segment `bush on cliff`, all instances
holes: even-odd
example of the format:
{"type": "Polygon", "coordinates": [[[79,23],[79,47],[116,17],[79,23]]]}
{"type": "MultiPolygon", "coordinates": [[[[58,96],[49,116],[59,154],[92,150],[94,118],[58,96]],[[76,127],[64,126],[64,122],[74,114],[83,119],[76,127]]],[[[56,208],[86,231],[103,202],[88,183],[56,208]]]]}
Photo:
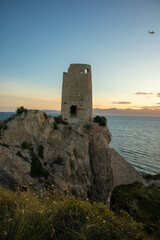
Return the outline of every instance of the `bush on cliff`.
{"type": "Polygon", "coordinates": [[[63,120],[61,115],[59,116],[55,117],[57,116],[54,117],[56,123],[59,124],[68,125],[68,122],[67,122],[63,120]]]}
{"type": "Polygon", "coordinates": [[[0,131],[2,128],[3,131],[7,130],[8,126],[7,127],[7,123],[14,119],[16,115],[20,115],[21,113],[26,112],[29,110],[27,109],[22,106],[20,108],[19,106],[16,110],[16,114],[14,114],[10,117],[6,119],[3,120],[0,124],[0,131]]]}
{"type": "Polygon", "coordinates": [[[158,174],[144,174],[143,177],[145,180],[160,180],[160,173],[158,174]]]}
{"type": "Polygon", "coordinates": [[[0,124],[0,130],[3,130],[4,131],[8,129],[7,123],[14,119],[15,115],[14,113],[12,116],[4,120],[2,120],[2,122],[0,124]]]}
{"type": "Polygon", "coordinates": [[[126,239],[124,240],[148,239],[143,230],[143,225],[135,221],[126,213],[122,210],[119,215],[117,215],[107,209],[106,206],[101,203],[91,203],[88,201],[83,201],[72,198],[69,200],[65,200],[59,199],[52,194],[46,193],[39,195],[29,192],[14,192],[0,188],[0,240],[49,240],[53,239],[58,240],[66,239],[71,240],[107,240],[105,239],[112,240],[114,239],[119,240],[126,239]]]}
{"type": "Polygon", "coordinates": [[[153,235],[153,239],[160,239],[156,237],[160,235],[160,191],[156,188],[152,186],[148,187],[146,187],[139,183],[135,183],[137,184],[129,185],[125,185],[115,188],[112,194],[111,201],[111,206],[112,210],[118,213],[118,212],[122,210],[122,209],[126,211],[138,222],[142,222],[148,234],[153,235]]]}
{"type": "Polygon", "coordinates": [[[30,175],[33,177],[39,177],[43,175],[43,169],[42,165],[40,161],[37,157],[34,152],[31,152],[31,164],[30,175]]]}
{"type": "Polygon", "coordinates": [[[102,116],[103,117],[97,116],[93,118],[93,121],[99,123],[99,126],[106,126],[107,119],[106,118],[102,116]]]}
{"type": "Polygon", "coordinates": [[[23,113],[23,112],[27,112],[29,110],[26,108],[23,107],[25,106],[21,106],[17,108],[16,111],[16,115],[19,115],[23,113]]]}
{"type": "Polygon", "coordinates": [[[40,145],[38,147],[38,156],[43,159],[44,155],[43,157],[44,153],[44,146],[40,145]]]}
{"type": "Polygon", "coordinates": [[[28,149],[32,151],[33,149],[32,143],[30,142],[23,141],[21,145],[22,149],[28,149]]]}

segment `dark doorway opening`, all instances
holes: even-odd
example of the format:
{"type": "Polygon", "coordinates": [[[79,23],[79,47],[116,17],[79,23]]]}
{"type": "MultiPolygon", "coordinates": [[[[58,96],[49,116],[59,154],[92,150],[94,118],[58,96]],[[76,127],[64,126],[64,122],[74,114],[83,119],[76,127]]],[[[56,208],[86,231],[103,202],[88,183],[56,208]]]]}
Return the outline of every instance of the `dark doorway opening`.
{"type": "Polygon", "coordinates": [[[77,116],[77,106],[73,106],[75,105],[71,106],[70,110],[71,118],[76,118],[77,116]]]}

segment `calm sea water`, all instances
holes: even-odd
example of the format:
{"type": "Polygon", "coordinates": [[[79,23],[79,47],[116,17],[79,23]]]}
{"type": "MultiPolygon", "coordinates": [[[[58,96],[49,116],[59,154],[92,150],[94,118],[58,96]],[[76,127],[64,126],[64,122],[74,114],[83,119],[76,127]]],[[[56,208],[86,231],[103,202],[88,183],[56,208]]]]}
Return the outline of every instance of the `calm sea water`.
{"type": "MultiPolygon", "coordinates": [[[[160,173],[160,117],[148,116],[115,116],[104,116],[107,118],[109,130],[111,131],[112,135],[112,141],[109,146],[113,148],[118,152],[129,162],[141,173],[160,173]]],[[[15,113],[4,113],[0,112],[0,120],[8,117],[15,113]]]]}

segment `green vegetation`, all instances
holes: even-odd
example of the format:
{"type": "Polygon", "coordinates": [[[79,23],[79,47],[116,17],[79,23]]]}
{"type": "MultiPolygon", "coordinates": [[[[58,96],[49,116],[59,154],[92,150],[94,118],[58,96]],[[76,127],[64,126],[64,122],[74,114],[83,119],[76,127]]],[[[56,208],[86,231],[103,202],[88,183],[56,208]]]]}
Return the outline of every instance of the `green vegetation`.
{"type": "Polygon", "coordinates": [[[130,185],[117,187],[113,192],[111,200],[111,206],[112,210],[118,212],[123,209],[124,210],[138,222],[142,222],[148,234],[153,235],[153,239],[158,239],[157,236],[160,236],[160,191],[154,187],[145,187],[144,185],[140,184],[136,184],[130,185]]]}
{"type": "Polygon", "coordinates": [[[95,122],[99,123],[99,126],[106,126],[107,120],[106,118],[102,116],[103,117],[97,116],[93,118],[93,122],[95,122]]]}
{"type": "Polygon", "coordinates": [[[23,107],[25,106],[21,106],[17,108],[16,111],[16,115],[19,115],[23,113],[24,111],[25,113],[29,110],[26,108],[23,107]]]}
{"type": "Polygon", "coordinates": [[[44,116],[47,120],[48,119],[48,115],[44,112],[44,116]]]}
{"type": "Polygon", "coordinates": [[[68,125],[68,122],[64,121],[62,118],[62,116],[56,116],[58,117],[54,117],[55,121],[53,125],[53,129],[56,130],[58,129],[58,124],[68,125]]]}
{"type": "Polygon", "coordinates": [[[7,123],[13,119],[14,119],[15,115],[15,114],[10,117],[6,119],[0,123],[0,131],[2,129],[3,130],[7,130],[8,126],[7,127],[7,123]]]}
{"type": "Polygon", "coordinates": [[[62,118],[62,116],[56,116],[58,117],[54,117],[56,123],[59,124],[68,125],[68,122],[64,121],[62,118]]]}
{"type": "Polygon", "coordinates": [[[21,145],[22,149],[34,150],[33,149],[32,143],[29,143],[25,141],[23,141],[21,145]]]}
{"type": "Polygon", "coordinates": [[[25,192],[14,192],[0,188],[0,239],[3,240],[53,240],[119,240],[125,239],[126,240],[150,239],[145,234],[142,224],[133,220],[126,212],[122,211],[117,215],[107,209],[105,205],[101,203],[91,203],[88,201],[83,201],[72,198],[68,200],[61,199],[50,193],[45,193],[38,195],[29,191],[25,192]]]}
{"type": "Polygon", "coordinates": [[[17,151],[16,155],[22,158],[23,158],[23,157],[20,151],[17,151]]]}
{"type": "Polygon", "coordinates": [[[87,123],[86,125],[85,123],[85,127],[87,130],[91,130],[93,127],[93,125],[91,123],[87,123]]]}
{"type": "Polygon", "coordinates": [[[36,156],[33,151],[31,154],[31,168],[30,173],[31,177],[38,177],[43,176],[43,169],[42,165],[40,161],[36,156]]]}
{"type": "Polygon", "coordinates": [[[39,146],[38,147],[38,156],[43,159],[44,149],[45,148],[41,145],[39,146]]]}
{"type": "Polygon", "coordinates": [[[58,156],[54,162],[54,164],[63,165],[64,165],[64,159],[63,158],[59,156],[59,158],[58,156]]]}
{"type": "Polygon", "coordinates": [[[28,158],[23,156],[20,151],[17,151],[16,155],[20,157],[21,159],[22,157],[25,161],[29,162],[28,158]]]}
{"type": "Polygon", "coordinates": [[[160,180],[160,174],[154,174],[156,175],[148,174],[144,174],[143,177],[144,179],[149,180],[160,180]]]}
{"type": "Polygon", "coordinates": [[[54,192],[44,192],[40,194],[32,193],[30,191],[24,192],[14,192],[0,188],[0,239],[3,240],[53,240],[105,240],[154,240],[158,240],[160,235],[159,218],[160,220],[160,192],[152,186],[148,188],[140,184],[135,184],[131,185],[117,187],[112,194],[111,203],[112,211],[107,209],[107,208],[103,203],[99,203],[79,200],[72,197],[69,200],[58,197],[54,192]]]}
{"type": "Polygon", "coordinates": [[[9,148],[9,145],[5,143],[0,143],[0,145],[5,147],[9,148]]]}
{"type": "Polygon", "coordinates": [[[7,127],[7,123],[15,118],[15,116],[19,115],[24,112],[27,112],[29,110],[27,109],[22,106],[20,108],[19,106],[16,110],[16,114],[15,114],[1,122],[0,125],[0,131],[2,129],[3,130],[7,130],[8,126],[7,127]]]}
{"type": "Polygon", "coordinates": [[[33,151],[31,153],[31,166],[30,173],[31,177],[42,177],[47,178],[49,174],[50,173],[46,170],[44,168],[42,164],[33,151]]]}
{"type": "Polygon", "coordinates": [[[53,126],[53,128],[54,130],[58,130],[58,127],[56,121],[53,126]]]}

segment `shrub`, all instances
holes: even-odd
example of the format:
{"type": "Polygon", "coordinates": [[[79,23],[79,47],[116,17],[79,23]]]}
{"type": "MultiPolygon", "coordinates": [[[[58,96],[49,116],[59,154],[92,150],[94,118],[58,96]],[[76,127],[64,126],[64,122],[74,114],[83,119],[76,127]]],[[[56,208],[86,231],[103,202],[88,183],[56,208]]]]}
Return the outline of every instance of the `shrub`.
{"type": "Polygon", "coordinates": [[[47,120],[48,116],[44,111],[44,116],[47,120]]]}
{"type": "Polygon", "coordinates": [[[0,145],[5,147],[9,148],[9,145],[5,143],[0,143],[0,145]]]}
{"type": "Polygon", "coordinates": [[[119,215],[115,215],[113,212],[108,210],[104,204],[100,203],[91,203],[88,201],[83,201],[73,198],[67,200],[63,200],[59,198],[55,198],[55,195],[44,193],[40,195],[33,193],[29,191],[25,192],[13,192],[0,188],[0,239],[3,240],[45,240],[68,240],[109,240],[123,240],[121,239],[130,240],[144,240],[149,239],[145,234],[143,230],[143,225],[134,221],[125,211],[121,211],[119,215]]]}
{"type": "Polygon", "coordinates": [[[4,126],[3,131],[4,129],[4,131],[8,129],[8,126],[4,126]]]}
{"type": "Polygon", "coordinates": [[[38,177],[43,176],[43,169],[42,165],[40,161],[36,156],[33,151],[31,154],[31,166],[30,173],[31,177],[38,177]]]}
{"type": "Polygon", "coordinates": [[[58,127],[56,121],[53,125],[53,129],[56,130],[58,130],[58,127]]]}
{"type": "Polygon", "coordinates": [[[23,158],[23,157],[20,151],[17,151],[16,155],[22,158],[23,158]]]}
{"type": "Polygon", "coordinates": [[[21,145],[22,148],[25,149],[33,150],[33,148],[32,143],[29,143],[25,141],[23,141],[21,145]]]}
{"type": "Polygon", "coordinates": [[[55,215],[53,219],[53,225],[55,232],[55,239],[68,239],[72,240],[79,239],[94,240],[117,239],[136,239],[136,236],[141,236],[143,240],[142,225],[138,224],[127,214],[122,213],[120,217],[114,216],[114,214],[110,211],[101,203],[95,203],[91,204],[90,202],[77,200],[73,198],[69,200],[64,200],[61,204],[57,205],[55,215]]]}
{"type": "Polygon", "coordinates": [[[43,159],[44,148],[41,144],[38,148],[38,156],[43,159]]]}
{"type": "Polygon", "coordinates": [[[16,115],[19,115],[23,113],[24,111],[25,113],[29,110],[27,109],[22,106],[21,106],[17,108],[16,111],[16,115]]]}
{"type": "Polygon", "coordinates": [[[102,116],[103,117],[97,116],[93,118],[93,121],[98,123],[100,127],[101,126],[106,126],[106,122],[107,122],[106,118],[102,116]]]}
{"type": "Polygon", "coordinates": [[[85,127],[87,130],[91,130],[93,127],[93,125],[91,123],[87,123],[86,125],[85,123],[85,127]]]}
{"type": "Polygon", "coordinates": [[[154,174],[156,175],[150,174],[144,174],[143,177],[144,179],[149,180],[160,180],[160,174],[154,174]]]}
{"type": "Polygon", "coordinates": [[[54,162],[54,164],[63,165],[64,165],[64,159],[63,158],[59,156],[59,158],[58,156],[54,162]]]}
{"type": "Polygon", "coordinates": [[[44,169],[42,164],[41,162],[37,157],[34,152],[31,152],[31,166],[30,173],[31,177],[42,177],[47,178],[49,174],[49,172],[45,169],[44,169]]]}
{"type": "Polygon", "coordinates": [[[6,124],[12,120],[13,118],[14,120],[15,115],[16,114],[13,115],[10,117],[4,120],[0,123],[0,131],[2,129],[3,130],[7,130],[8,128],[8,126],[6,124]]]}
{"type": "Polygon", "coordinates": [[[17,151],[16,155],[28,162],[29,161],[28,158],[23,156],[20,151],[17,151]]]}
{"type": "Polygon", "coordinates": [[[54,117],[56,123],[59,124],[68,125],[68,122],[64,121],[62,118],[62,116],[56,116],[58,117],[54,117]]]}
{"type": "Polygon", "coordinates": [[[136,221],[141,222],[143,223],[146,229],[146,230],[149,234],[153,234],[160,230],[160,225],[159,221],[160,217],[160,191],[154,187],[145,187],[144,185],[137,183],[138,184],[134,184],[125,186],[120,186],[114,189],[111,199],[111,207],[113,211],[119,212],[120,210],[124,210],[128,212],[136,221]]]}

